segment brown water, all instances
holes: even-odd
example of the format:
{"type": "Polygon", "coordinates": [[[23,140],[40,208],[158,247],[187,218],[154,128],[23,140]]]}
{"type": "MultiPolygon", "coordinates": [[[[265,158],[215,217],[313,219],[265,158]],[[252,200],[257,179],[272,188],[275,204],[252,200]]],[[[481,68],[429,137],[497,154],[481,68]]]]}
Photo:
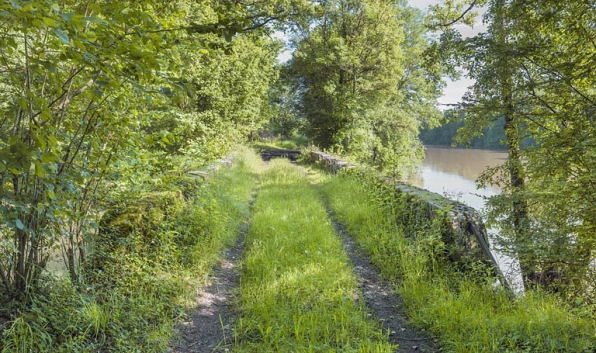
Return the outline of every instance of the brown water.
{"type": "Polygon", "coordinates": [[[458,175],[469,180],[474,180],[488,167],[494,167],[503,164],[506,160],[507,156],[506,152],[476,149],[462,149],[434,147],[428,146],[426,149],[426,158],[423,163],[425,165],[444,172],[458,175]]]}
{"type": "MultiPolygon", "coordinates": [[[[507,152],[473,149],[463,149],[432,147],[426,147],[426,157],[421,166],[418,175],[411,179],[409,183],[422,188],[440,194],[450,199],[456,200],[473,207],[480,212],[484,212],[486,198],[500,193],[500,189],[494,186],[478,189],[475,181],[487,167],[494,167],[505,163],[507,156],[507,152]]],[[[523,288],[519,274],[519,266],[516,261],[492,249],[495,257],[502,271],[517,292],[523,288]]],[[[498,229],[489,229],[489,238],[496,233],[498,229]]]]}
{"type": "Polygon", "coordinates": [[[482,189],[477,189],[475,181],[487,167],[494,167],[504,163],[507,157],[507,153],[487,150],[473,149],[463,149],[432,147],[426,147],[426,157],[422,164],[418,175],[411,179],[411,184],[423,188],[469,205],[479,210],[483,210],[485,202],[484,197],[489,197],[500,193],[499,188],[494,186],[482,189]]]}

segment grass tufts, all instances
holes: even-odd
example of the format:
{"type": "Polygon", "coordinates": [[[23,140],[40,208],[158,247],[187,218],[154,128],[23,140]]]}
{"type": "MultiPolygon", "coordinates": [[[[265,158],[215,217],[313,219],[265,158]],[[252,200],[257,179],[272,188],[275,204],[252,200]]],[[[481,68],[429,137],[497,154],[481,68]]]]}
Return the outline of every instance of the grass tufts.
{"type": "Polygon", "coordinates": [[[396,283],[396,291],[402,296],[411,322],[439,336],[446,352],[593,352],[595,345],[595,323],[585,316],[577,314],[554,295],[538,292],[531,292],[512,301],[507,292],[494,286],[492,277],[487,275],[484,280],[475,272],[464,274],[448,264],[442,257],[444,249],[438,233],[438,225],[433,225],[422,234],[415,234],[406,239],[402,225],[394,218],[403,206],[398,199],[391,201],[384,195],[379,195],[368,179],[345,173],[338,177],[324,179],[321,188],[336,216],[356,239],[382,273],[396,283]]]}
{"type": "Polygon", "coordinates": [[[239,305],[243,314],[236,327],[236,348],[238,352],[312,352],[316,351],[367,352],[392,352],[393,348],[378,325],[367,320],[366,310],[363,306],[357,284],[340,241],[333,229],[318,195],[304,175],[286,161],[272,160],[269,169],[263,174],[250,228],[246,239],[247,249],[242,273],[239,305]]]}
{"type": "Polygon", "coordinates": [[[0,338],[0,352],[167,352],[174,332],[174,326],[201,287],[225,246],[233,244],[241,226],[247,222],[250,201],[261,161],[253,152],[241,151],[231,168],[221,168],[204,182],[182,178],[164,186],[147,186],[140,195],[135,194],[114,205],[103,221],[100,231],[90,243],[91,251],[85,263],[82,282],[75,285],[64,279],[47,280],[29,302],[0,306],[0,315],[12,317],[0,338]]]}

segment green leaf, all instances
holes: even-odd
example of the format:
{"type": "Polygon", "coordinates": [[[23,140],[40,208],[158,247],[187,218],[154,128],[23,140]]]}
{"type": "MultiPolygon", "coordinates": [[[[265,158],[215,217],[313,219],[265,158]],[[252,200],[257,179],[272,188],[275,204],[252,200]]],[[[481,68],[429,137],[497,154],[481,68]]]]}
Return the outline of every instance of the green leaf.
{"type": "Polygon", "coordinates": [[[24,225],[20,219],[16,219],[16,220],[15,224],[18,229],[22,230],[24,229],[24,225]]]}
{"type": "Polygon", "coordinates": [[[60,18],[61,17],[66,21],[71,21],[75,15],[75,13],[62,13],[64,14],[60,14],[60,18]]]}
{"type": "Polygon", "coordinates": [[[66,33],[60,29],[58,28],[57,27],[54,31],[57,36],[60,40],[66,44],[70,44],[70,39],[66,33]]]}
{"type": "Polygon", "coordinates": [[[44,153],[41,158],[43,164],[44,163],[52,163],[52,162],[56,161],[56,157],[54,154],[48,153],[44,153]]]}
{"type": "Polygon", "coordinates": [[[26,98],[21,97],[21,98],[18,99],[18,103],[20,107],[24,110],[26,110],[28,106],[28,102],[26,98]]]}
{"type": "Polygon", "coordinates": [[[48,141],[50,149],[53,151],[55,150],[58,144],[58,142],[56,138],[53,134],[49,134],[51,135],[48,135],[48,141]]]}
{"type": "Polygon", "coordinates": [[[37,162],[34,162],[35,168],[35,175],[40,178],[42,178],[45,176],[45,172],[42,165],[39,161],[35,161],[37,162]]]}
{"type": "Polygon", "coordinates": [[[58,25],[58,24],[59,23],[52,19],[47,17],[43,17],[42,21],[46,25],[50,27],[54,27],[58,25]]]}
{"type": "Polygon", "coordinates": [[[83,17],[83,20],[99,24],[105,24],[106,22],[106,21],[100,18],[96,17],[83,17]]]}

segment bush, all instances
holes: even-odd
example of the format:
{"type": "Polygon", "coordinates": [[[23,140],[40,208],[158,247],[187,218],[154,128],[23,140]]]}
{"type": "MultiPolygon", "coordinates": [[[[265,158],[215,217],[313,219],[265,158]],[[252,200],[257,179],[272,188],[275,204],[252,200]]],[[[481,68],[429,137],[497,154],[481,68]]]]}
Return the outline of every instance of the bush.
{"type": "Polygon", "coordinates": [[[4,309],[11,319],[0,339],[0,352],[167,352],[176,320],[185,314],[186,305],[203,282],[225,246],[233,243],[247,217],[257,162],[261,163],[256,155],[243,151],[231,168],[222,169],[201,183],[190,183],[183,178],[174,179],[165,186],[147,186],[143,192],[136,191],[130,197],[121,197],[104,216],[97,233],[91,237],[89,254],[83,265],[82,282],[74,285],[68,279],[45,279],[35,293],[31,293],[27,302],[5,304],[4,309]],[[197,185],[190,191],[188,185],[197,185]]]}

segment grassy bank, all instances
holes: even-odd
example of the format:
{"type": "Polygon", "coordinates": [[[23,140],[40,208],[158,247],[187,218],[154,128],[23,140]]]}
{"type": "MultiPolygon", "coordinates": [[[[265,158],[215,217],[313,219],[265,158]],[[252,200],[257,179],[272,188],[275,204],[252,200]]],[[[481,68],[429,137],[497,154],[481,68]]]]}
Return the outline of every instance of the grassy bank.
{"type": "Polygon", "coordinates": [[[533,292],[512,300],[505,291],[495,288],[491,278],[471,278],[450,267],[441,257],[443,248],[437,229],[432,226],[407,235],[394,216],[400,213],[401,202],[380,188],[369,178],[364,178],[349,172],[337,177],[324,179],[321,183],[323,191],[336,216],[356,239],[385,276],[395,281],[397,292],[403,297],[409,316],[414,324],[424,328],[439,336],[446,350],[450,352],[593,352],[596,341],[594,323],[587,309],[569,307],[550,294],[533,292]]]}
{"type": "Polygon", "coordinates": [[[240,225],[248,219],[248,205],[255,182],[260,159],[252,153],[242,152],[230,168],[223,168],[203,182],[181,177],[156,187],[147,187],[139,193],[114,205],[105,215],[98,234],[90,240],[91,251],[83,266],[81,283],[74,285],[65,279],[47,278],[37,292],[31,294],[27,302],[2,304],[3,315],[10,318],[0,339],[0,352],[166,352],[177,320],[184,313],[186,306],[195,295],[225,246],[234,244],[240,225]]]}
{"type": "Polygon", "coordinates": [[[274,160],[262,177],[260,189],[253,210],[253,216],[246,242],[247,246],[241,282],[240,299],[241,317],[236,328],[236,347],[239,352],[310,352],[317,351],[366,352],[392,352],[392,347],[377,325],[368,321],[366,312],[356,299],[361,295],[342,246],[329,221],[325,210],[316,192],[303,175],[286,161],[274,160]]]}

